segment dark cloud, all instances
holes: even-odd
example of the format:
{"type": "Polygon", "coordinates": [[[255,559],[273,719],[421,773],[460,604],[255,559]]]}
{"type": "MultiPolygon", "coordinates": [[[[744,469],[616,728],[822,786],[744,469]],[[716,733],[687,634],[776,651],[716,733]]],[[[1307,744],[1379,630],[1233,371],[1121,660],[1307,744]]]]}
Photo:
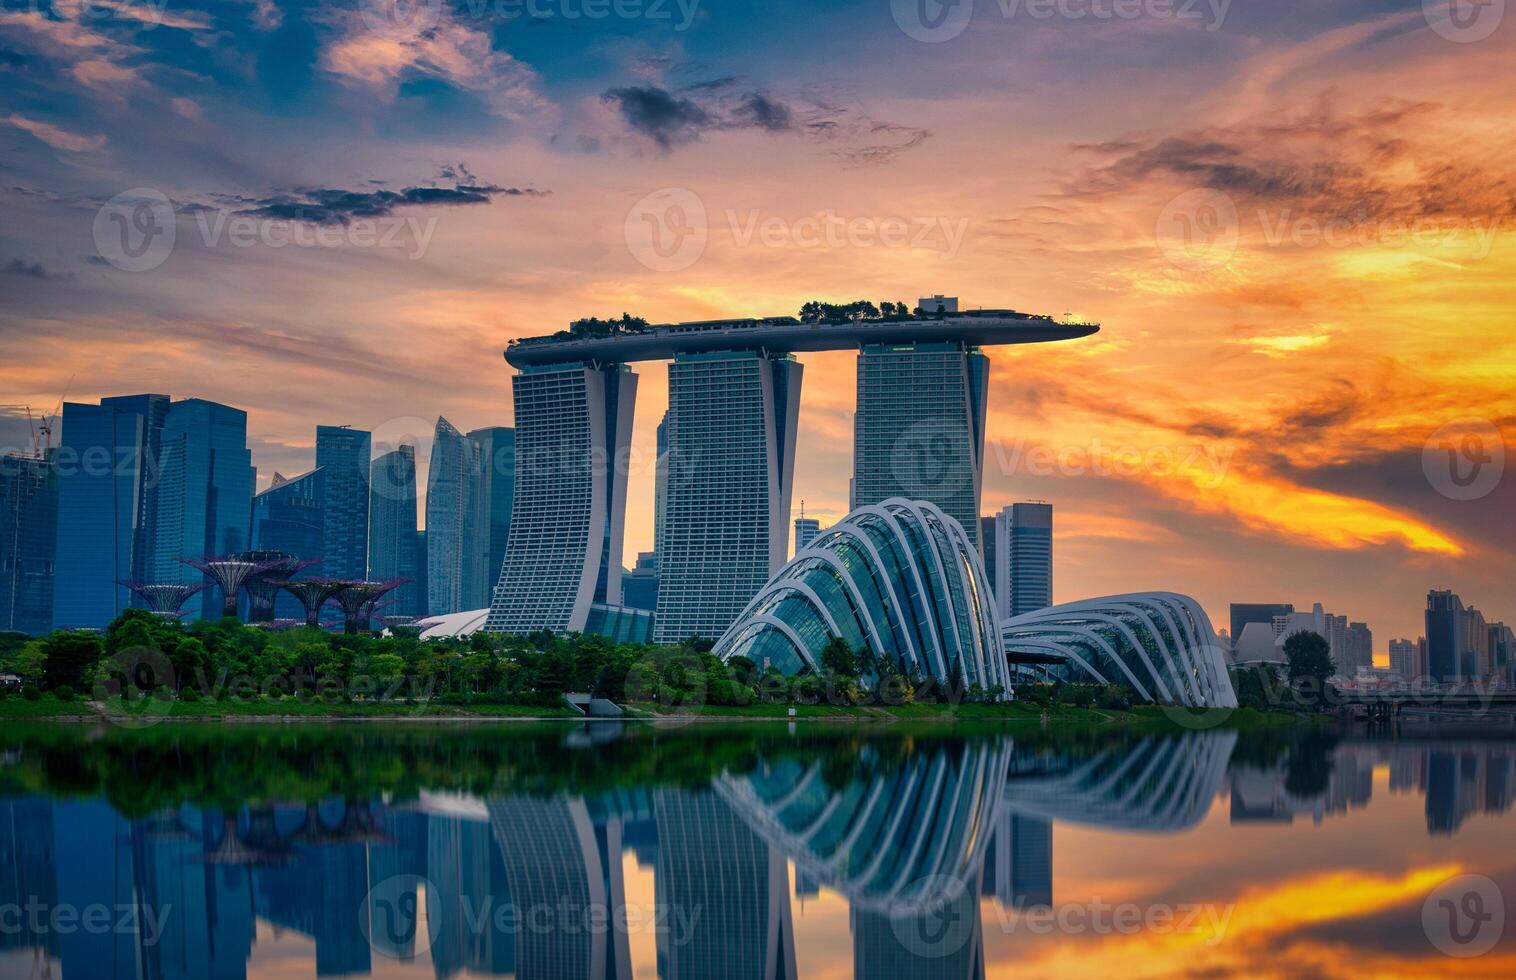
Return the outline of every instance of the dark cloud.
{"type": "Polygon", "coordinates": [[[742,76],[724,76],[671,91],[652,85],[615,88],[602,93],[602,101],[615,107],[628,128],[652,141],[665,151],[695,141],[713,131],[751,129],[772,133],[793,133],[811,142],[830,146],[834,154],[852,166],[887,162],[931,136],[928,130],[875,120],[855,100],[807,93],[786,99],[759,89],[736,91],[742,76]]]}
{"type": "Polygon", "coordinates": [[[1516,218],[1516,176],[1475,165],[1448,161],[1444,148],[1418,142],[1415,133],[1436,132],[1448,109],[1436,103],[1388,100],[1357,114],[1342,114],[1325,94],[1314,107],[1302,112],[1265,114],[1235,124],[1155,137],[1131,136],[1072,147],[1101,159],[1071,178],[1064,186],[1066,196],[1096,200],[1125,195],[1148,188],[1202,187],[1224,192],[1239,201],[1272,208],[1297,207],[1316,216],[1359,223],[1373,221],[1478,220],[1504,223],[1516,218]]]}
{"type": "Polygon", "coordinates": [[[602,101],[616,107],[624,122],[633,130],[647,137],[665,150],[697,139],[716,124],[711,116],[692,100],[678,96],[655,86],[632,86],[610,89],[602,94],[602,101]]]}
{"type": "Polygon", "coordinates": [[[52,272],[39,263],[25,261],[20,258],[13,258],[8,262],[0,265],[0,275],[24,277],[39,280],[54,280],[70,278],[72,274],[63,274],[52,272]]]}
{"type": "Polygon", "coordinates": [[[397,208],[408,206],[451,206],[485,204],[498,196],[542,196],[549,192],[528,188],[506,187],[490,184],[458,183],[451,187],[410,187],[397,191],[382,189],[362,191],[321,188],[309,188],[259,199],[238,199],[249,206],[240,211],[258,217],[313,223],[346,223],[355,218],[370,218],[388,216],[397,208]]]}

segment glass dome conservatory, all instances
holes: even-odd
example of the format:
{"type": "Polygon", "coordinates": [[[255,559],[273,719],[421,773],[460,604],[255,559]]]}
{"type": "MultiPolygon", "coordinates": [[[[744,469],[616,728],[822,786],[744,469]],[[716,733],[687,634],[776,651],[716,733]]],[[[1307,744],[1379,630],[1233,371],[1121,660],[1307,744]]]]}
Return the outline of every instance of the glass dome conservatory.
{"type": "Polygon", "coordinates": [[[858,652],[869,678],[889,670],[971,688],[1009,690],[1009,673],[987,578],[979,556],[960,524],[930,503],[891,498],[878,505],[861,507],[822,533],[769,581],[718,642],[715,651],[723,660],[744,655],[761,668],[771,666],[788,675],[820,671],[821,652],[836,637],[858,652]]]}

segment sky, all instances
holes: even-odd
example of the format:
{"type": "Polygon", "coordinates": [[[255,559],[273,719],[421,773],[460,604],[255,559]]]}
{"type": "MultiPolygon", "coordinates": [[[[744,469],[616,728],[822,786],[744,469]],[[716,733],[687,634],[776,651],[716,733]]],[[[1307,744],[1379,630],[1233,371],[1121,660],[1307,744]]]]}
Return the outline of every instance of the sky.
{"type": "MultiPolygon", "coordinates": [[[[699,0],[357,0],[309,3],[263,0],[0,0],[0,444],[24,446],[30,408],[148,390],[245,408],[259,484],[312,467],[316,423],[373,429],[377,447],[416,441],[422,470],[438,415],[463,429],[512,423],[506,342],[623,311],[655,321],[793,313],[805,300],[906,300],[942,292],[966,303],[1099,321],[1097,336],[1059,344],[993,349],[983,511],[1030,498],[1055,504],[1055,601],[1160,588],[1194,595],[1222,628],[1231,602],[1314,602],[1373,627],[1381,657],[1391,637],[1418,635],[1428,588],[1453,588],[1492,619],[1516,620],[1516,478],[1507,472],[1506,446],[1516,447],[1516,71],[1516,20],[1501,1],[1311,2],[1304,0],[840,0],[828,4],[699,0]]],[[[847,512],[856,355],[806,354],[795,505],[829,523],[847,512]]],[[[625,559],[651,547],[654,429],[668,402],[665,367],[641,364],[625,559]]]]}

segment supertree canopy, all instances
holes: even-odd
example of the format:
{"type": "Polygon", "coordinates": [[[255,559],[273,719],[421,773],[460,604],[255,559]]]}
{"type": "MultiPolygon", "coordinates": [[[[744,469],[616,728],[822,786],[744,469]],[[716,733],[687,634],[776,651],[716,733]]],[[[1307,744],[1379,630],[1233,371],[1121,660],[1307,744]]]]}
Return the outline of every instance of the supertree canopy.
{"type": "Polygon", "coordinates": [[[319,625],[320,610],[346,583],[341,581],[315,578],[296,581],[277,581],[272,583],[293,595],[302,605],[306,614],[305,624],[313,626],[319,625]]]}
{"type": "Polygon", "coordinates": [[[182,615],[182,606],[192,596],[207,588],[207,584],[163,583],[145,583],[121,580],[117,582],[143,598],[152,612],[165,617],[176,617],[182,615]]]}
{"type": "Polygon", "coordinates": [[[269,623],[274,621],[276,604],[281,582],[290,580],[305,569],[320,563],[322,559],[302,559],[288,553],[272,550],[255,550],[240,553],[235,557],[241,560],[255,562],[268,566],[264,571],[248,576],[243,584],[249,596],[250,602],[248,621],[256,623],[269,623]]]}
{"type": "Polygon", "coordinates": [[[200,559],[180,557],[179,561],[196,568],[212,578],[223,592],[223,616],[235,617],[237,613],[237,597],[244,582],[250,577],[269,570],[267,564],[236,557],[216,557],[208,556],[200,559]]]}
{"type": "Polygon", "coordinates": [[[387,593],[411,581],[409,578],[382,581],[348,580],[339,582],[333,597],[344,611],[344,633],[356,634],[362,627],[366,627],[375,603],[387,593]]]}

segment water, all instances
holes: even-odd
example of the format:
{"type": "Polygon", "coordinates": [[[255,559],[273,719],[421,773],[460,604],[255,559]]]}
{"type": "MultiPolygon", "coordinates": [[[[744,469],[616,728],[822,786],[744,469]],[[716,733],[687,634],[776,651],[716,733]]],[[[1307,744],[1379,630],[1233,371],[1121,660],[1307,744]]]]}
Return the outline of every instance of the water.
{"type": "Polygon", "coordinates": [[[1376,739],[1219,732],[1150,738],[951,727],[576,727],[152,729],[140,732],[13,728],[0,734],[0,977],[124,978],[469,977],[665,978],[1167,976],[1181,973],[1334,976],[1458,974],[1516,977],[1516,929],[1506,929],[1505,903],[1516,902],[1516,742],[1459,738],[1376,739]]]}

